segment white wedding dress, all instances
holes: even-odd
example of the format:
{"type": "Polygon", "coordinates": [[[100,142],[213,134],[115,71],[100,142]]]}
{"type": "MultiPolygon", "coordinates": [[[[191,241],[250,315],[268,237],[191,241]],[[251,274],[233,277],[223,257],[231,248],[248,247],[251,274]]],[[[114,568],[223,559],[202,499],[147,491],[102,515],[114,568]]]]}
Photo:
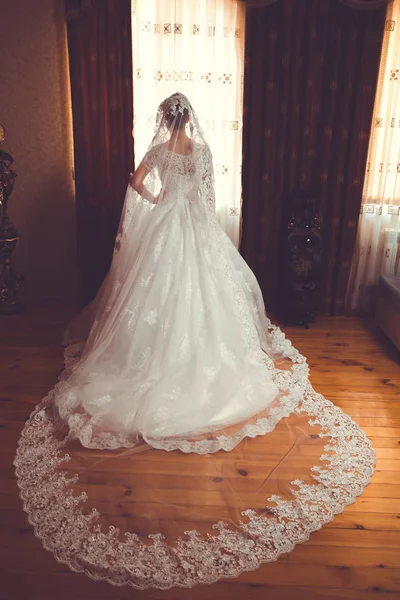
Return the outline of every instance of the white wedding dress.
{"type": "Polygon", "coordinates": [[[279,558],[331,519],[362,492],[374,470],[375,455],[369,440],[355,422],[311,387],[306,360],[266,317],[261,291],[252,272],[218,224],[215,213],[212,157],[193,110],[186,97],[175,93],[160,106],[155,137],[139,169],[148,174],[140,193],[128,187],[110,271],[94,301],[72,322],[66,333],[65,368],[57,384],[34,410],[24,427],[14,463],[24,505],[36,534],[59,561],[93,578],[140,588],[189,587],[237,575],[279,558]],[[171,134],[177,122],[186,118],[191,137],[191,155],[178,154],[171,145],[171,134]],[[148,202],[158,194],[157,204],[148,202]]]}
{"type": "MultiPolygon", "coordinates": [[[[253,274],[223,231],[217,226],[210,225],[205,206],[197,197],[189,198],[195,166],[192,156],[175,154],[171,157],[172,171],[165,189],[166,198],[143,215],[141,226],[143,233],[127,241],[123,269],[109,275],[113,278],[112,291],[95,322],[83,360],[69,379],[65,393],[58,395],[56,402],[61,417],[67,420],[70,430],[85,446],[104,447],[130,446],[141,437],[152,445],[170,450],[181,446],[194,436],[243,422],[263,411],[277,399],[278,391],[270,373],[262,296],[253,274]],[[101,319],[103,328],[98,333],[98,323],[101,319]]],[[[144,162],[159,169],[157,148],[144,162]]],[[[134,202],[133,193],[128,187],[127,202],[134,202]]],[[[204,451],[210,451],[209,445],[203,442],[204,451]]]]}
{"type": "Polygon", "coordinates": [[[141,163],[152,174],[158,174],[163,198],[155,205],[150,204],[128,186],[125,210],[110,273],[97,299],[93,324],[82,356],[56,397],[55,405],[62,420],[67,422],[71,437],[78,438],[84,446],[95,448],[131,447],[142,440],[155,447],[169,450],[178,449],[201,453],[233,448],[245,435],[263,434],[273,426],[264,411],[275,407],[275,422],[279,415],[280,391],[274,380],[274,370],[268,338],[268,326],[261,291],[253,274],[228,237],[218,225],[214,210],[212,157],[208,146],[194,139],[191,155],[183,155],[170,150],[168,142],[153,144],[141,163]],[[224,433],[227,427],[233,427],[228,438],[224,433]]]}

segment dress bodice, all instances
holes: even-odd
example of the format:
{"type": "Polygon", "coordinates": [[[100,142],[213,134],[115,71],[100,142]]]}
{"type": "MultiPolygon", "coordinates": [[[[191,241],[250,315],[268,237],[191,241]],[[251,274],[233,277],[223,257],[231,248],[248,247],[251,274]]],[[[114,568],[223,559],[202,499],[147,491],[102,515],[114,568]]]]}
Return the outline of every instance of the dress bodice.
{"type": "Polygon", "coordinates": [[[196,167],[193,155],[184,155],[168,150],[160,153],[156,162],[156,167],[162,187],[166,193],[166,200],[170,202],[183,198],[187,198],[196,187],[196,167]]]}

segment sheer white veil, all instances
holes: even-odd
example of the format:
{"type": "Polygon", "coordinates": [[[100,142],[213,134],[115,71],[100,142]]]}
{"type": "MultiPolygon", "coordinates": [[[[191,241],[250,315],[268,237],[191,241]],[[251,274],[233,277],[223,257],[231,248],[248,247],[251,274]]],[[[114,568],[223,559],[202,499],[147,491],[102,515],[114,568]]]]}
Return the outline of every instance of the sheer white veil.
{"type": "Polygon", "coordinates": [[[211,151],[200,125],[198,118],[189,100],[182,93],[175,93],[163,101],[158,108],[154,136],[142,162],[149,168],[150,172],[145,185],[155,196],[159,196],[159,202],[164,199],[159,175],[159,171],[153,169],[156,162],[161,165],[164,188],[168,186],[168,182],[171,172],[171,167],[175,159],[177,144],[179,138],[178,133],[184,130],[190,141],[190,152],[196,168],[191,179],[193,199],[198,193],[209,207],[214,209],[215,199],[211,151]]]}
{"type": "MultiPolygon", "coordinates": [[[[147,440],[155,447],[197,452],[202,454],[220,449],[230,450],[244,438],[272,429],[282,416],[289,414],[298,401],[298,392],[291,379],[282,380],[274,365],[274,360],[282,356],[281,338],[277,335],[266,315],[262,295],[256,280],[228,237],[218,225],[214,207],[215,201],[212,156],[194,110],[186,97],[177,93],[163,101],[158,108],[154,137],[138,169],[145,167],[147,174],[139,191],[128,187],[116,240],[111,268],[95,300],[72,323],[66,333],[67,354],[71,354],[70,369],[66,371],[57,405],[62,420],[68,421],[72,437],[79,431],[80,440],[93,447],[133,447],[141,443],[134,431],[119,431],[114,437],[112,425],[99,415],[91,417],[82,412],[79,397],[105,398],[110,397],[106,389],[111,389],[119,396],[127,396],[132,387],[131,374],[139,357],[130,352],[130,334],[123,340],[114,341],[122,322],[129,330],[130,314],[137,320],[133,287],[142,274],[141,267],[158,233],[157,227],[171,208],[171,195],[173,203],[194,203],[196,218],[203,221],[203,256],[206,252],[213,265],[213,273],[222,283],[225,291],[212,310],[213,294],[209,279],[204,284],[210,304],[209,311],[219,315],[220,326],[229,328],[228,319],[235,320],[236,349],[242,346],[252,365],[264,364],[266,391],[260,393],[261,398],[267,393],[277,397],[271,406],[266,399],[262,412],[249,410],[250,418],[228,423],[229,428],[210,425],[193,436],[183,435],[171,438],[165,435],[147,440]],[[187,161],[183,161],[177,147],[183,127],[187,132],[187,161]],[[98,367],[106,363],[112,374],[104,378],[98,367]],[[183,169],[181,177],[175,177],[183,169]]],[[[194,358],[193,373],[197,379],[196,393],[202,393],[201,380],[205,367],[213,369],[211,358],[204,356],[200,365],[194,358]]],[[[216,317],[204,318],[205,327],[216,317]]],[[[156,385],[154,381],[148,377],[145,385],[156,385]]],[[[196,424],[196,414],[193,409],[191,417],[196,424]]],[[[165,240],[160,236],[160,252],[165,240]]],[[[219,393],[226,394],[221,382],[219,393]]],[[[165,231],[166,236],[175,235],[170,231],[165,231]]],[[[178,226],[177,237],[183,235],[178,226]]],[[[203,311],[202,300],[198,308],[203,311]]],[[[243,397],[249,392],[243,389],[243,397]]]]}

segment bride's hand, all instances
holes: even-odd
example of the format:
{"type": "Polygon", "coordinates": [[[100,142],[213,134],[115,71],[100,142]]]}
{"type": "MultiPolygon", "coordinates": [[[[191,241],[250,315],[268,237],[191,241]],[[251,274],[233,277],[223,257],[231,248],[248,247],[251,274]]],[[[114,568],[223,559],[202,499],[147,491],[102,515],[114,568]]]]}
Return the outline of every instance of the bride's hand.
{"type": "Polygon", "coordinates": [[[154,203],[157,204],[158,204],[160,200],[164,201],[166,197],[166,195],[165,191],[161,189],[160,193],[156,196],[154,203]]]}

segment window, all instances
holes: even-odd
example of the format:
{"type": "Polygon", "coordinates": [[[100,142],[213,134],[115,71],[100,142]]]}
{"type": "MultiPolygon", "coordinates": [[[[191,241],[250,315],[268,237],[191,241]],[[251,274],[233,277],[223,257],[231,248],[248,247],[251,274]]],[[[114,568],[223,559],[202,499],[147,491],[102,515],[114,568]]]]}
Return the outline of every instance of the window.
{"type": "Polygon", "coordinates": [[[138,161],[142,158],[152,138],[157,107],[164,98],[177,91],[184,93],[192,103],[213,153],[216,184],[217,214],[221,225],[237,247],[239,243],[241,204],[242,115],[244,45],[244,9],[241,3],[223,0],[132,0],[132,28],[134,83],[134,122],[135,154],[138,161]]]}

